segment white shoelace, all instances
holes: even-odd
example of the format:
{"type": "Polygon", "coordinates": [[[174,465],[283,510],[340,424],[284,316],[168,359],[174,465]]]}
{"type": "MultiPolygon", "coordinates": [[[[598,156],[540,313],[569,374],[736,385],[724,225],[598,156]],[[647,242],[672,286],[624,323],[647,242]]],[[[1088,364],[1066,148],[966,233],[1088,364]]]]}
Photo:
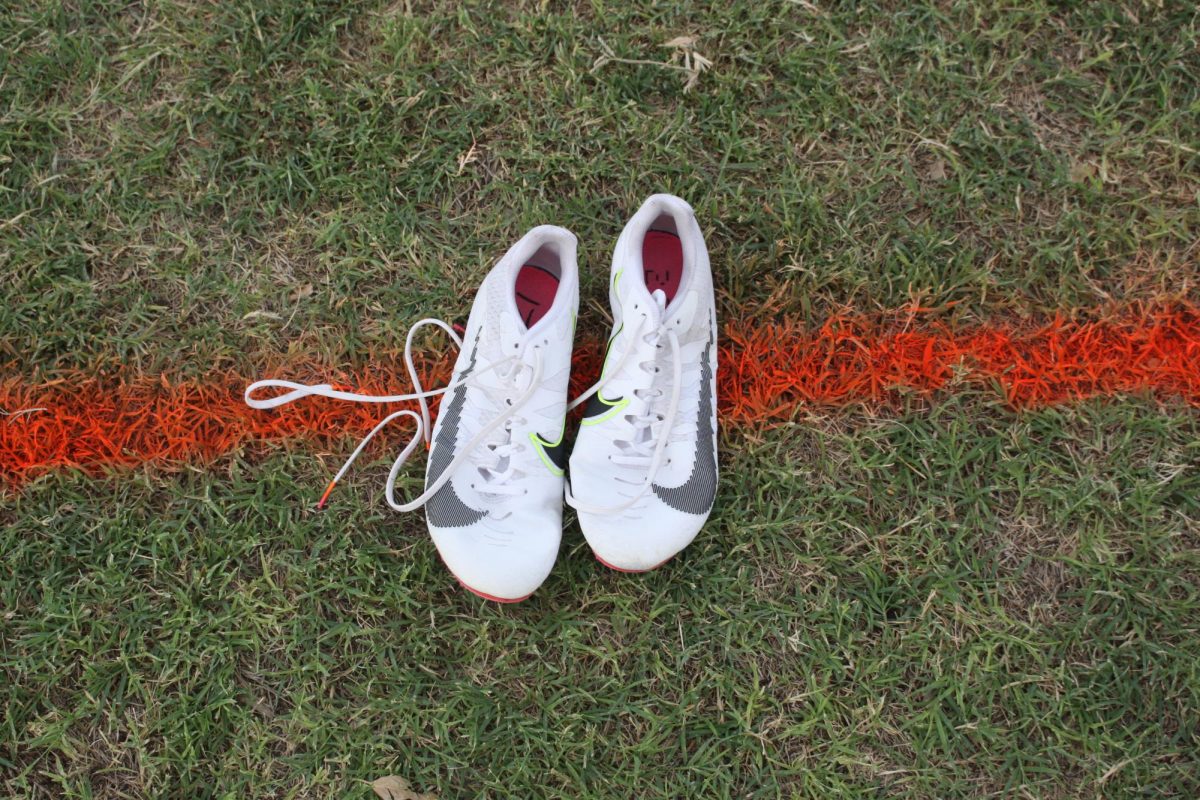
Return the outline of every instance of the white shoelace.
{"type": "MultiPolygon", "coordinates": [[[[406,409],[392,413],[380,421],[361,441],[330,482],[316,508],[323,508],[334,488],[373,437],[395,419],[406,415],[414,420],[414,434],[391,466],[386,483],[386,500],[392,508],[404,512],[416,510],[430,500],[452,477],[458,467],[503,426],[510,431],[509,421],[518,419],[519,412],[536,393],[541,379],[542,365],[540,350],[534,345],[534,365],[530,368],[520,356],[510,356],[476,371],[466,377],[435,390],[423,390],[412,356],[412,345],[415,334],[421,327],[432,324],[444,330],[459,348],[463,348],[463,341],[447,322],[427,317],[411,326],[406,339],[404,353],[405,366],[416,392],[400,395],[370,395],[336,390],[329,384],[306,384],[274,379],[256,381],[245,389],[244,399],[248,406],[257,409],[273,409],[312,395],[350,402],[373,403],[419,402],[421,414],[406,409]],[[396,502],[394,491],[399,472],[421,439],[429,446],[432,434],[428,398],[444,394],[464,385],[471,385],[494,391],[475,380],[489,371],[499,372],[506,367],[501,377],[515,389],[520,374],[532,369],[532,376],[527,389],[500,414],[480,429],[457,453],[438,478],[417,497],[404,504],[396,502]],[[258,391],[271,388],[291,391],[266,399],[255,399],[252,395],[258,391]]],[[[487,454],[479,463],[489,483],[483,493],[497,496],[515,494],[521,491],[510,483],[518,473],[511,465],[511,456],[524,445],[507,442],[488,443],[487,454]]]]}
{"type": "MultiPolygon", "coordinates": [[[[646,343],[660,347],[659,341],[665,335],[670,345],[672,372],[670,400],[665,414],[659,415],[649,405],[645,413],[627,418],[634,427],[632,439],[615,442],[624,449],[621,455],[611,456],[612,462],[626,468],[646,468],[646,478],[638,484],[636,493],[623,503],[608,507],[591,505],[578,500],[573,494],[568,481],[565,493],[567,503],[577,510],[586,513],[606,515],[618,514],[632,507],[650,490],[662,464],[666,445],[671,439],[676,423],[681,395],[682,361],[678,336],[665,322],[648,333],[641,333],[648,317],[643,316],[630,335],[630,342],[617,364],[568,406],[568,410],[574,409],[603,388],[627,365],[634,351],[639,337],[646,343]]],[[[640,399],[662,397],[662,389],[636,388],[633,394],[640,399]]],[[[659,370],[655,362],[642,362],[637,366],[648,375],[650,384],[659,370]]]]}

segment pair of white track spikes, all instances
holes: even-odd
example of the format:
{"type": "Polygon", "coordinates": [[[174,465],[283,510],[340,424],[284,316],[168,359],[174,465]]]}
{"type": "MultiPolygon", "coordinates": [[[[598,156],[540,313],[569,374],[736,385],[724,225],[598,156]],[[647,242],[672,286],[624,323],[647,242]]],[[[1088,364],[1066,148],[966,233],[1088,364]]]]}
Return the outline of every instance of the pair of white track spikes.
{"type": "Polygon", "coordinates": [[[416,433],[392,465],[386,486],[387,503],[401,512],[425,508],[428,528],[443,561],[465,588],[489,600],[512,603],[529,597],[551,572],[561,541],[563,500],[576,509],[582,531],[599,561],[617,571],[642,572],[663,564],[693,541],[712,509],[717,484],[716,397],[717,345],[714,294],[707,250],[691,206],[675,196],[660,194],[649,197],[625,227],[615,246],[609,283],[613,326],[599,382],[568,404],[568,386],[579,295],[576,236],[560,226],[540,226],[526,233],[488,273],[477,294],[462,338],[442,320],[424,319],[411,326],[405,345],[405,361],[415,392],[406,395],[372,396],[280,380],[261,380],[246,387],[245,402],[255,409],[270,409],[314,395],[350,402],[389,403],[416,401],[421,411],[401,410],[386,416],[362,441],[329,485],[325,498],[376,432],[400,416],[412,417],[416,433]],[[429,323],[443,329],[460,349],[451,381],[440,389],[423,390],[411,357],[414,333],[429,323]],[[430,448],[423,494],[399,503],[393,488],[401,467],[422,439],[430,448]],[[565,436],[568,410],[587,403],[568,463],[565,436]],[[431,429],[428,398],[444,394],[435,425],[431,429]]]}

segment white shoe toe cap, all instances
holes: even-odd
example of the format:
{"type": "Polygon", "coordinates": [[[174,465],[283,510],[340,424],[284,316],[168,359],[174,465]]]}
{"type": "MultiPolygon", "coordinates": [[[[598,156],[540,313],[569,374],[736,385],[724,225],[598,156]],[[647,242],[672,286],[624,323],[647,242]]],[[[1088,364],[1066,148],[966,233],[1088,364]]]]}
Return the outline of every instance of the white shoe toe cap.
{"type": "Polygon", "coordinates": [[[542,584],[551,571],[557,554],[561,532],[545,535],[513,534],[506,536],[473,530],[444,528],[430,531],[442,560],[457,579],[469,590],[488,599],[500,602],[513,602],[526,599],[542,584]]]}
{"type": "Polygon", "coordinates": [[[597,558],[607,566],[621,571],[640,572],[654,569],[672,558],[692,542],[705,522],[705,517],[682,518],[666,526],[650,523],[644,520],[635,522],[620,515],[601,515],[579,512],[579,521],[585,537],[597,558]]]}

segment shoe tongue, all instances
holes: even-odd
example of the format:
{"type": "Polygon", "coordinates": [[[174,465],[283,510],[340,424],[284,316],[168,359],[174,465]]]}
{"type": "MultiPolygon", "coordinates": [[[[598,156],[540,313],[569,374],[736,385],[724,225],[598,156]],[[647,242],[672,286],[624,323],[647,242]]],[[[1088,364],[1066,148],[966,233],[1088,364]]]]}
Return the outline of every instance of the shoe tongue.
{"type": "MultiPolygon", "coordinates": [[[[653,302],[654,314],[654,321],[655,325],[661,325],[667,303],[667,299],[664,291],[660,289],[651,292],[651,298],[653,302]]],[[[638,443],[644,443],[649,441],[651,438],[649,427],[640,430],[638,439],[638,443]]]]}
{"type": "Polygon", "coordinates": [[[664,290],[658,289],[650,294],[657,312],[657,317],[660,322],[667,304],[667,299],[664,290]]]}

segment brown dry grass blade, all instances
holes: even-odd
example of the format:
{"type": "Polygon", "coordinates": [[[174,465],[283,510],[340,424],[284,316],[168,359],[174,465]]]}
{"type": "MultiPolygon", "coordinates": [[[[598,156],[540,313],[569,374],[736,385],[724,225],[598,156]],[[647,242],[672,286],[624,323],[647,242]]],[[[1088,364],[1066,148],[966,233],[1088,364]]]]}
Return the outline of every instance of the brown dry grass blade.
{"type": "Polygon", "coordinates": [[[439,800],[434,794],[420,794],[414,791],[406,780],[394,775],[389,775],[377,779],[372,782],[372,789],[381,800],[439,800]]]}

